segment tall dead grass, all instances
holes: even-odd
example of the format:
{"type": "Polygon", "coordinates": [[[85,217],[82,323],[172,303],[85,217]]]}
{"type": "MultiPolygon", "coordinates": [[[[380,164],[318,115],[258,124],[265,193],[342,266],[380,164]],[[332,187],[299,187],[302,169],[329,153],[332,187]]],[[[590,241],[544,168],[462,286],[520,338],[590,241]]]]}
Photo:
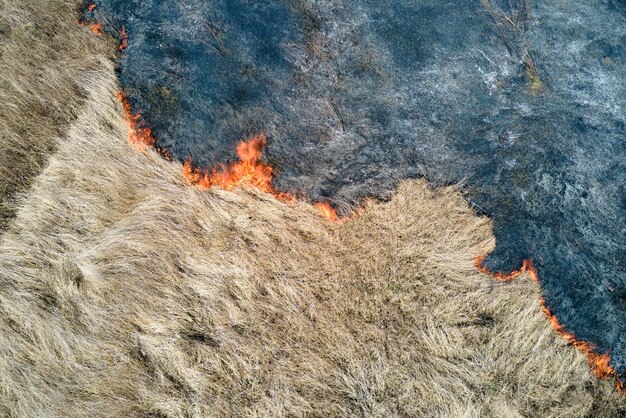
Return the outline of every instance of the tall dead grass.
{"type": "Polygon", "coordinates": [[[63,136],[84,102],[86,94],[81,85],[85,84],[84,73],[98,65],[97,55],[111,55],[110,40],[94,37],[92,33],[76,24],[78,17],[78,2],[74,0],[0,0],[0,231],[5,228],[15,210],[17,194],[29,185],[33,176],[39,173],[45,165],[49,154],[56,148],[56,138],[63,136]]]}

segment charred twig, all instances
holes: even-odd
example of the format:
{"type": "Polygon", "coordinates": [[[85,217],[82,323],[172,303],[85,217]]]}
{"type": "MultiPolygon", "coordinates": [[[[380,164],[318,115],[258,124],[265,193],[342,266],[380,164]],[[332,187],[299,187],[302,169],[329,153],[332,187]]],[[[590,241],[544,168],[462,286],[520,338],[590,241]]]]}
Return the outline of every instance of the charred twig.
{"type": "Polygon", "coordinates": [[[202,25],[207,32],[211,35],[215,42],[211,43],[203,40],[202,43],[206,45],[215,49],[219,54],[223,56],[227,55],[228,50],[225,46],[222,33],[217,27],[210,22],[206,22],[202,25]]]}
{"type": "Polygon", "coordinates": [[[328,102],[330,107],[333,113],[338,120],[339,120],[343,133],[346,133],[345,123],[339,111],[336,106],[333,102],[329,97],[328,102]]]}
{"type": "Polygon", "coordinates": [[[483,2],[483,5],[490,14],[493,21],[493,28],[496,35],[501,41],[511,56],[516,58],[522,63],[524,75],[528,82],[531,93],[536,93],[542,91],[544,87],[539,75],[536,65],[534,61],[528,44],[524,38],[529,28],[529,22],[531,18],[531,9],[529,0],[509,0],[510,13],[506,13],[499,10],[494,10],[489,2],[483,2]]]}
{"type": "Polygon", "coordinates": [[[516,14],[516,19],[518,23],[522,26],[524,33],[528,31],[528,24],[531,18],[529,0],[516,0],[515,10],[516,14]]]}

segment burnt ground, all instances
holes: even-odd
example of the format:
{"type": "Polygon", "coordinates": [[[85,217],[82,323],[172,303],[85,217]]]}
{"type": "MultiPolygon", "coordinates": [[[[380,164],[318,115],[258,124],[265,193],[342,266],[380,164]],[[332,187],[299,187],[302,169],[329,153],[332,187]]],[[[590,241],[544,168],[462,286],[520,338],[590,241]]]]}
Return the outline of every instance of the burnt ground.
{"type": "Polygon", "coordinates": [[[125,27],[131,39],[118,69],[121,82],[134,107],[173,156],[205,168],[235,159],[234,145],[254,132],[265,131],[270,141],[264,157],[276,168],[275,187],[280,191],[304,193],[311,200],[329,200],[344,214],[365,197],[388,198],[399,180],[424,176],[436,185],[460,182],[469,202],[482,213],[493,217],[497,248],[485,261],[490,270],[508,272],[520,267],[523,258],[532,258],[542,280],[546,303],[564,325],[580,339],[594,343],[600,353],[610,352],[614,367],[626,373],[626,0],[589,0],[581,3],[564,0],[325,0],[229,0],[202,2],[163,0],[101,0],[90,17],[104,22],[111,33],[125,27]]]}

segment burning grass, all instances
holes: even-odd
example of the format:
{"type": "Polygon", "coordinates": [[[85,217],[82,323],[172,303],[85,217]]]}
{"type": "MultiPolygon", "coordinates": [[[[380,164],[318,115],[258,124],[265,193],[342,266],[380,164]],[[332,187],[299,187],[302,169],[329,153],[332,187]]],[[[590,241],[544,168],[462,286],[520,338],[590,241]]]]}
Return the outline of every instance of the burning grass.
{"type": "Polygon", "coordinates": [[[143,126],[140,114],[136,114],[132,112],[132,107],[126,95],[122,92],[116,92],[115,96],[120,102],[124,111],[125,119],[126,125],[127,123],[129,133],[128,140],[133,146],[137,147],[141,150],[145,150],[154,146],[156,142],[156,139],[153,135],[151,128],[143,126]]]}
{"type": "MultiPolygon", "coordinates": [[[[589,342],[578,340],[574,333],[570,332],[558,319],[554,313],[548,308],[543,297],[539,296],[540,305],[542,311],[548,319],[554,330],[571,345],[584,353],[587,358],[589,366],[598,379],[602,379],[613,378],[617,389],[626,393],[626,387],[622,377],[619,376],[616,371],[610,364],[611,359],[609,354],[605,353],[602,354],[598,353],[596,348],[589,342]]],[[[504,274],[499,272],[495,273],[488,270],[484,264],[485,256],[479,254],[474,261],[474,266],[480,271],[491,276],[500,281],[505,282],[510,282],[526,272],[532,281],[540,284],[540,279],[538,273],[533,264],[532,260],[523,260],[522,267],[508,274],[504,274]]]]}
{"type": "MultiPolygon", "coordinates": [[[[240,142],[236,147],[236,153],[239,160],[228,165],[224,164],[214,167],[210,170],[205,170],[195,167],[191,161],[185,161],[182,168],[183,175],[191,185],[207,190],[216,187],[226,190],[231,190],[244,186],[253,187],[259,190],[272,195],[278,200],[292,203],[296,201],[296,195],[277,191],[272,187],[273,168],[261,160],[262,154],[267,142],[265,134],[260,133],[252,138],[240,142]]],[[[153,148],[167,160],[171,159],[166,150],[158,147],[151,128],[143,126],[140,114],[133,113],[131,104],[125,94],[117,91],[116,96],[122,105],[129,130],[128,139],[131,144],[143,151],[153,148]]],[[[319,202],[314,205],[323,216],[332,221],[336,222],[341,220],[332,206],[327,202],[319,202]]],[[[122,44],[126,41],[122,40],[122,44]]]]}
{"type": "Polygon", "coordinates": [[[294,201],[295,196],[275,191],[271,184],[274,169],[269,165],[261,161],[262,151],[266,144],[265,134],[261,133],[256,136],[240,142],[236,147],[236,151],[239,161],[233,163],[229,166],[223,165],[219,167],[215,167],[209,172],[204,172],[196,168],[188,161],[183,164],[183,175],[190,183],[204,189],[209,189],[213,187],[218,187],[228,191],[244,185],[250,186],[262,191],[274,195],[278,200],[294,201]]]}

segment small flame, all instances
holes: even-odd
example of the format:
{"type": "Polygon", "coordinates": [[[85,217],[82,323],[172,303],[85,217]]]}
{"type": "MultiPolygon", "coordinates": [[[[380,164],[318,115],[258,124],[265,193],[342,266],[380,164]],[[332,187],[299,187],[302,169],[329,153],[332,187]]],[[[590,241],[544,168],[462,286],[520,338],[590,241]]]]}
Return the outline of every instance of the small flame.
{"type": "Polygon", "coordinates": [[[266,143],[266,138],[265,134],[261,133],[246,141],[239,142],[235,150],[240,161],[232,163],[229,167],[223,165],[216,167],[209,173],[193,167],[190,161],[186,161],[183,166],[183,172],[185,177],[193,184],[206,189],[216,186],[226,190],[230,190],[243,185],[249,185],[268,193],[276,195],[271,185],[273,169],[270,165],[260,161],[263,149],[266,143]]]}
{"type": "MultiPolygon", "coordinates": [[[[539,300],[542,311],[548,319],[555,331],[571,345],[583,352],[586,356],[590,367],[597,378],[604,379],[614,375],[617,389],[626,393],[626,381],[620,378],[617,372],[610,364],[611,359],[608,353],[601,354],[597,353],[596,348],[593,344],[585,341],[581,341],[576,338],[575,334],[567,330],[565,326],[561,324],[556,316],[547,306],[545,301],[540,292],[539,300]]],[[[541,285],[538,273],[531,258],[523,260],[522,267],[509,274],[497,273],[491,272],[483,263],[486,257],[485,255],[478,255],[474,261],[474,265],[478,270],[491,276],[498,280],[505,282],[509,282],[526,271],[529,274],[530,278],[541,285]]]]}
{"type": "Polygon", "coordinates": [[[172,161],[172,157],[166,148],[160,147],[162,146],[155,145],[155,149],[164,159],[168,161],[172,161]]]}
{"type": "Polygon", "coordinates": [[[89,26],[90,30],[94,33],[98,35],[100,35],[104,32],[102,32],[103,26],[101,23],[97,22],[89,26]]]}
{"type": "Polygon", "coordinates": [[[318,202],[314,204],[316,205],[315,206],[322,215],[328,219],[333,222],[338,222],[340,219],[335,210],[328,202],[318,202]]]}
{"type": "Polygon", "coordinates": [[[131,105],[126,95],[122,92],[117,92],[115,95],[121,103],[125,114],[125,121],[127,122],[129,129],[129,142],[134,145],[142,149],[154,146],[156,140],[150,128],[141,126],[141,114],[133,114],[131,105]]]}
{"type": "Polygon", "coordinates": [[[532,260],[523,260],[521,268],[514,271],[508,274],[506,274],[499,272],[494,273],[489,270],[483,263],[486,257],[485,255],[478,255],[474,261],[474,266],[481,272],[489,275],[500,281],[505,282],[510,282],[523,273],[528,272],[531,277],[534,281],[538,281],[538,276],[536,270],[533,265],[532,260]]]}
{"type": "MultiPolygon", "coordinates": [[[[143,150],[155,146],[156,141],[151,128],[143,126],[141,115],[133,113],[131,104],[126,94],[120,91],[115,93],[115,95],[120,102],[124,111],[125,117],[129,130],[129,137],[128,139],[131,144],[143,150]]],[[[167,161],[171,160],[171,157],[165,148],[156,147],[156,149],[167,161]]],[[[120,34],[122,37],[122,46],[124,43],[124,39],[127,39],[126,31],[123,26],[120,34]]]]}
{"type": "MultiPolygon", "coordinates": [[[[604,379],[615,373],[614,369],[610,364],[610,358],[609,354],[598,354],[595,350],[594,346],[589,342],[577,340],[575,336],[572,332],[567,331],[565,327],[559,322],[555,314],[550,311],[542,297],[540,297],[541,308],[543,312],[548,318],[556,332],[568,341],[567,342],[583,352],[587,357],[589,365],[596,376],[601,379],[604,379]]],[[[617,379],[618,386],[620,382],[619,379],[617,379]]]]}
{"type": "Polygon", "coordinates": [[[120,33],[119,32],[120,40],[119,51],[124,52],[128,46],[128,35],[125,26],[122,26],[120,33]]]}
{"type": "MultiPolygon", "coordinates": [[[[87,27],[94,33],[100,36],[103,32],[103,27],[102,23],[97,22],[95,23],[91,23],[91,24],[82,20],[83,19],[78,19],[78,23],[83,26],[87,27]]],[[[93,13],[96,8],[96,5],[97,4],[93,3],[88,6],[88,12],[93,13]]]]}

